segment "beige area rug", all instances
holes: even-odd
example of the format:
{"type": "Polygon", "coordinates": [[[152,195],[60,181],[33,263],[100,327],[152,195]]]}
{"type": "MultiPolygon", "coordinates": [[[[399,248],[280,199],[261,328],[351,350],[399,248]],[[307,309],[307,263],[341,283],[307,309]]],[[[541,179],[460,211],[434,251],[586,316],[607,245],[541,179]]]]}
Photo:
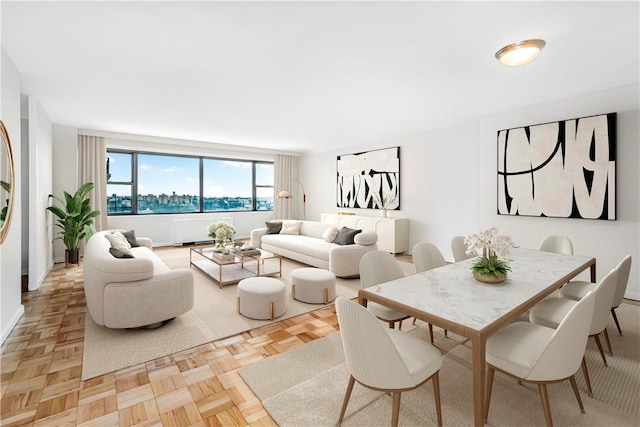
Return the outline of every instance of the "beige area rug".
{"type": "MultiPolygon", "coordinates": [[[[267,410],[279,426],[336,426],[349,375],[343,354],[339,332],[334,334],[242,369],[238,372],[260,399],[267,410]],[[280,375],[286,369],[287,375],[280,375]]],[[[640,415],[640,307],[624,304],[617,310],[625,336],[619,337],[612,320],[609,329],[615,357],[608,357],[609,367],[604,367],[592,338],[588,344],[586,356],[595,398],[589,398],[586,394],[582,373],[576,375],[587,414],[581,414],[568,381],[548,386],[553,421],[556,426],[637,426],[640,415]]],[[[473,425],[472,375],[470,343],[454,335],[446,339],[436,327],[436,344],[445,355],[440,373],[443,425],[464,426],[473,425]]],[[[546,425],[537,388],[533,385],[518,385],[515,380],[496,373],[487,425],[502,426],[521,426],[546,425]]],[[[342,426],[383,426],[390,424],[391,410],[391,396],[373,391],[356,384],[342,426]]],[[[405,426],[437,425],[431,381],[418,389],[402,394],[399,424],[405,426]]],[[[423,324],[412,332],[427,337],[426,328],[423,324]]]]}
{"type": "MultiPolygon", "coordinates": [[[[252,329],[264,326],[273,322],[269,320],[253,320],[237,314],[237,288],[235,284],[227,285],[220,289],[216,282],[196,268],[191,267],[194,273],[194,308],[162,327],[154,330],[117,330],[105,328],[96,324],[87,313],[86,320],[82,376],[84,380],[171,354],[209,342],[225,338],[252,329]]],[[[287,312],[274,321],[279,321],[325,307],[321,304],[308,304],[292,299],[290,294],[291,270],[309,266],[283,258],[282,267],[282,280],[287,286],[287,312]]],[[[189,248],[159,248],[154,251],[170,268],[189,268],[189,248]]],[[[336,279],[336,295],[350,298],[355,297],[360,286],[359,279],[336,279]]],[[[413,273],[413,263],[398,262],[407,275],[413,273]]]]}

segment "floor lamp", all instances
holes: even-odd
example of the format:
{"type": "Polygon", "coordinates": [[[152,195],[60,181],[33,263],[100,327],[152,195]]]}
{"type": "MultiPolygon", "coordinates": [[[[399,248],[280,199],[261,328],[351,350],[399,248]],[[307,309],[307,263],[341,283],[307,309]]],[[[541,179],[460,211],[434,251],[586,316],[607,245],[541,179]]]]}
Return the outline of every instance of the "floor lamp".
{"type": "MultiPolygon", "coordinates": [[[[306,220],[306,193],[302,184],[299,180],[295,179],[290,180],[297,183],[301,187],[303,196],[303,220],[306,220]]],[[[287,190],[283,190],[278,193],[278,198],[290,199],[293,198],[291,192],[287,190]]]]}

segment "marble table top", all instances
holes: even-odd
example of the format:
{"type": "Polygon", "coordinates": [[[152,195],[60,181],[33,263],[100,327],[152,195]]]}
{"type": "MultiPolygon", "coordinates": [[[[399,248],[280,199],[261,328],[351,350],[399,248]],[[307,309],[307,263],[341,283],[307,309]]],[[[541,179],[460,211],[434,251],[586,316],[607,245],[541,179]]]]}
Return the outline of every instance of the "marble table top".
{"type": "Polygon", "coordinates": [[[499,319],[517,307],[542,293],[550,293],[549,286],[559,287],[564,281],[565,277],[587,269],[593,257],[558,254],[519,248],[511,251],[511,271],[504,282],[497,284],[485,284],[477,281],[473,278],[470,267],[474,259],[470,259],[367,288],[366,291],[422,311],[476,330],[481,330],[499,319]]]}

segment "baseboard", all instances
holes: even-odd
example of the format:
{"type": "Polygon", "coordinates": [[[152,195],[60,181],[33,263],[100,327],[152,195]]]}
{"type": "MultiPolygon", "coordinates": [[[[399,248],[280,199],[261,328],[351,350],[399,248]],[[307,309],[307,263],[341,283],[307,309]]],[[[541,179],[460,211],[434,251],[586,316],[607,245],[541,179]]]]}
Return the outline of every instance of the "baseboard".
{"type": "Polygon", "coordinates": [[[24,305],[20,304],[8,324],[3,327],[2,332],[1,339],[1,343],[4,344],[4,342],[18,322],[24,313],[24,305]]]}

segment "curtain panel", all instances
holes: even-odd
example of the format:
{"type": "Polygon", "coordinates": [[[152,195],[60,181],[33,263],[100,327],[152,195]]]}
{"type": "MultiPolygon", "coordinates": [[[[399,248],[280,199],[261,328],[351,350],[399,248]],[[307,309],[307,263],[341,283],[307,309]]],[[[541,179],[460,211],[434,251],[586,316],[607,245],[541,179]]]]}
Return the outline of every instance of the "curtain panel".
{"type": "Polygon", "coordinates": [[[105,230],[107,227],[107,207],[106,202],[107,198],[106,181],[106,145],[103,137],[83,135],[78,135],[78,149],[79,157],[78,178],[79,186],[87,182],[92,182],[96,185],[89,194],[92,209],[100,211],[100,215],[94,218],[94,225],[97,231],[105,230]]]}
{"type": "Polygon", "coordinates": [[[279,192],[284,190],[291,191],[290,187],[291,183],[291,172],[292,156],[286,155],[276,155],[274,161],[274,219],[291,219],[291,199],[282,199],[278,198],[279,192]]]}

